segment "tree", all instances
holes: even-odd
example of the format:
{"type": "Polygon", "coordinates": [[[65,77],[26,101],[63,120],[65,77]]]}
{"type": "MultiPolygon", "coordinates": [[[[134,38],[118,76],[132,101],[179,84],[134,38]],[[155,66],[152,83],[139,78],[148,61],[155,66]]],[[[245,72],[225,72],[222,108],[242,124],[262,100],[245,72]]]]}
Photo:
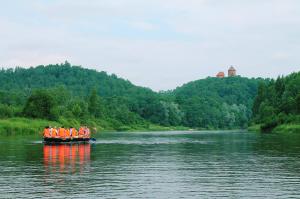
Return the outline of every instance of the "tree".
{"type": "Polygon", "coordinates": [[[57,107],[55,103],[55,99],[45,90],[38,90],[34,92],[33,93],[28,99],[23,110],[23,114],[28,117],[36,118],[40,118],[52,120],[57,120],[58,118],[57,107]]]}
{"type": "Polygon", "coordinates": [[[296,103],[296,109],[298,114],[300,114],[300,92],[296,97],[296,101],[295,99],[296,103]]]}
{"type": "Polygon", "coordinates": [[[258,89],[257,96],[255,97],[252,109],[253,114],[254,118],[259,112],[259,109],[261,104],[263,101],[265,97],[266,91],[266,87],[264,83],[260,83],[258,87],[258,89]]]}
{"type": "Polygon", "coordinates": [[[13,112],[12,107],[4,104],[0,104],[0,118],[8,118],[12,116],[13,114],[13,112]]]}
{"type": "Polygon", "coordinates": [[[97,94],[96,88],[95,90],[94,88],[89,97],[88,106],[88,110],[91,115],[95,117],[100,117],[101,113],[101,107],[100,98],[97,94]]]}
{"type": "Polygon", "coordinates": [[[300,105],[300,72],[296,73],[293,73],[285,77],[278,77],[276,81],[271,80],[262,90],[260,86],[253,107],[255,119],[254,117],[253,119],[254,122],[261,124],[261,129],[266,132],[271,131],[277,126],[282,124],[295,123],[299,123],[299,119],[300,105]]]}

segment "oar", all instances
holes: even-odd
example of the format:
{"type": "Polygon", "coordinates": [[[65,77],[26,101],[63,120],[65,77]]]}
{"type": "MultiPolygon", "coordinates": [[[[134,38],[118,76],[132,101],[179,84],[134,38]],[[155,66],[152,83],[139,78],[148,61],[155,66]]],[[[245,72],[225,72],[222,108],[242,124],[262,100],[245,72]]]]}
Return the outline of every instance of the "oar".
{"type": "Polygon", "coordinates": [[[96,138],[90,138],[91,141],[96,141],[96,138]]]}

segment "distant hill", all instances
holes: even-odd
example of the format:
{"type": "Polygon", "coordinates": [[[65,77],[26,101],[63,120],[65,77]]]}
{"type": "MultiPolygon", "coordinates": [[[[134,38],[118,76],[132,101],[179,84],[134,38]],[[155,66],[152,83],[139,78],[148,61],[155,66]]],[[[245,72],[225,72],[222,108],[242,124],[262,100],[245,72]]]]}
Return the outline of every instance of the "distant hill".
{"type": "Polygon", "coordinates": [[[236,77],[218,78],[211,78],[211,77],[187,83],[182,86],[175,89],[172,93],[181,110],[185,113],[185,115],[183,123],[188,126],[195,127],[199,126],[207,128],[211,127],[226,128],[245,127],[251,116],[251,110],[254,98],[256,97],[258,83],[266,81],[260,78],[256,79],[250,79],[245,77],[235,76],[236,77]]]}
{"type": "MultiPolygon", "coordinates": [[[[165,126],[185,126],[195,128],[237,128],[246,127],[251,115],[251,109],[258,85],[264,79],[250,79],[241,77],[215,78],[208,78],[195,81],[186,84],[171,91],[157,93],[148,88],[141,87],[133,85],[130,81],[125,80],[114,75],[109,75],[105,72],[99,72],[95,70],[86,69],[79,66],[72,66],[68,62],[54,65],[32,67],[27,69],[18,67],[14,69],[2,69],[0,72],[0,106],[2,103],[2,110],[6,110],[7,114],[0,114],[0,117],[25,116],[23,109],[26,105],[30,96],[38,89],[46,90],[55,100],[55,105],[60,117],[84,121],[89,119],[94,121],[98,119],[105,122],[120,126],[125,125],[130,125],[148,122],[158,124],[165,126]],[[89,101],[91,97],[95,98],[98,103],[89,101]],[[92,102],[94,108],[90,108],[92,102]]],[[[27,112],[28,117],[33,117],[29,113],[27,112]]]]}
{"type": "Polygon", "coordinates": [[[127,96],[134,93],[145,92],[151,94],[155,93],[150,90],[151,89],[136,86],[128,81],[117,77],[115,74],[109,75],[105,72],[99,72],[95,70],[87,69],[77,66],[72,66],[67,62],[64,64],[59,64],[53,65],[32,67],[27,69],[18,67],[14,69],[2,69],[0,72],[0,89],[7,91],[22,90],[27,92],[37,88],[50,88],[63,85],[74,95],[79,96],[86,96],[92,89],[96,88],[101,96],[109,97],[114,96],[127,96]]]}

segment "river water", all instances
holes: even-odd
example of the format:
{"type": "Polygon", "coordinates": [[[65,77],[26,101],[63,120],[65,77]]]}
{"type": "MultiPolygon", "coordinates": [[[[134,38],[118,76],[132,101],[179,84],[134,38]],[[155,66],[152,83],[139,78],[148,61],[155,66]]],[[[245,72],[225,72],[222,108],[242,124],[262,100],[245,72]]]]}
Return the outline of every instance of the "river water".
{"type": "Polygon", "coordinates": [[[102,133],[97,136],[97,142],[90,144],[81,144],[50,146],[42,144],[39,137],[18,136],[14,137],[0,137],[0,198],[81,198],[85,197],[92,198],[214,198],[218,197],[241,198],[300,198],[300,135],[264,135],[245,132],[211,131],[209,132],[151,132],[129,133],[102,133]]]}

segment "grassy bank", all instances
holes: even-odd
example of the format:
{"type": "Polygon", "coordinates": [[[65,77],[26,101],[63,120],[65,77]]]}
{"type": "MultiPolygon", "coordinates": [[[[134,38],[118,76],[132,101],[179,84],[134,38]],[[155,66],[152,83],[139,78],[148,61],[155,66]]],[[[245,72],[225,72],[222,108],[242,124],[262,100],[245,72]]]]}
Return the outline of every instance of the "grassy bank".
{"type": "Polygon", "coordinates": [[[261,130],[261,125],[259,124],[255,124],[257,125],[253,125],[248,127],[248,131],[253,132],[260,132],[261,130]]]}
{"type": "Polygon", "coordinates": [[[25,135],[29,135],[42,133],[43,128],[48,125],[59,126],[60,126],[60,124],[56,122],[52,122],[44,120],[37,120],[22,118],[12,118],[8,119],[1,119],[0,122],[0,134],[3,135],[14,135],[18,134],[25,135]]]}
{"type": "MultiPolygon", "coordinates": [[[[300,133],[300,124],[283,124],[279,125],[273,129],[270,133],[300,133]]],[[[261,129],[261,124],[255,124],[257,125],[253,125],[248,128],[249,131],[254,132],[262,132],[261,129]]]]}
{"type": "MultiPolygon", "coordinates": [[[[73,126],[79,129],[80,123],[76,120],[70,120],[62,118],[57,122],[50,121],[46,120],[35,119],[21,118],[11,118],[7,119],[0,119],[0,135],[27,135],[42,134],[44,127],[49,125],[58,127],[63,126],[68,127],[73,126]]],[[[109,121],[103,121],[86,121],[87,125],[91,128],[93,133],[97,132],[120,131],[161,131],[184,130],[189,130],[185,127],[166,127],[153,124],[149,123],[145,124],[138,124],[129,126],[125,126],[115,125],[114,127],[114,123],[109,121]]]]}
{"type": "Polygon", "coordinates": [[[275,128],[274,129],[272,132],[279,133],[300,133],[300,124],[282,124],[284,125],[280,125],[275,128]]]}

